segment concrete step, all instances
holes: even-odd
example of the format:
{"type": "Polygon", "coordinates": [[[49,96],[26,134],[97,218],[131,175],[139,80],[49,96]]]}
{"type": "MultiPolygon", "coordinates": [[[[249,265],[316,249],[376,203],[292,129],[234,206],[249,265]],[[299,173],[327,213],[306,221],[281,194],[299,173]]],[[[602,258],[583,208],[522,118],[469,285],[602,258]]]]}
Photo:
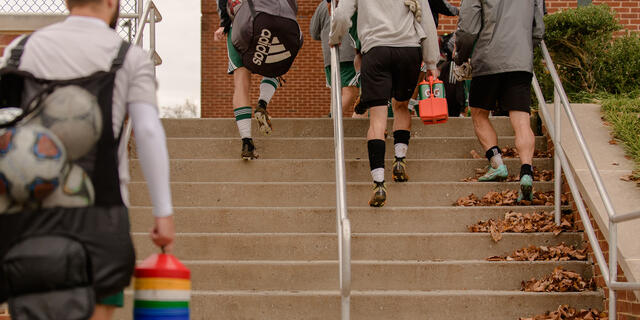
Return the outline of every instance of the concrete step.
{"type": "MultiPolygon", "coordinates": [[[[475,261],[425,262],[415,261],[352,261],[352,290],[418,290],[423,291],[446,290],[520,290],[522,281],[541,277],[551,273],[555,267],[560,266],[580,274],[586,279],[592,278],[591,270],[589,262],[570,261],[566,262],[497,262],[475,261]]],[[[192,290],[251,290],[268,291],[339,290],[339,277],[338,272],[339,266],[337,261],[219,261],[209,262],[183,261],[192,273],[192,290]]]]}
{"type": "MultiPolygon", "coordinates": [[[[278,207],[266,208],[254,207],[198,208],[180,207],[175,209],[175,219],[176,229],[180,232],[206,233],[331,233],[336,231],[336,216],[335,207],[300,208],[290,207],[278,207]]],[[[553,207],[531,206],[514,208],[509,207],[393,207],[373,208],[367,207],[348,207],[348,211],[353,233],[412,233],[467,232],[466,226],[476,223],[480,220],[503,218],[506,212],[515,211],[524,213],[529,212],[553,211],[553,207]]],[[[130,209],[132,232],[148,232],[153,223],[153,217],[151,207],[134,207],[130,209]]]]}
{"type": "MultiPolygon", "coordinates": [[[[183,207],[255,207],[307,207],[330,206],[335,204],[335,183],[329,182],[319,182],[317,183],[172,183],[171,187],[174,206],[183,207]]],[[[387,207],[443,206],[452,205],[458,198],[472,193],[481,196],[490,191],[515,190],[519,188],[519,182],[461,182],[451,183],[429,182],[409,182],[405,183],[387,183],[387,207]]],[[[362,206],[367,204],[371,196],[372,183],[347,183],[347,204],[351,206],[362,206]]],[[[150,206],[151,201],[145,183],[135,182],[129,185],[131,206],[150,206]]],[[[537,191],[552,191],[554,182],[539,182],[534,185],[537,191]]]]}
{"type": "MultiPolygon", "coordinates": [[[[543,294],[512,291],[460,290],[435,291],[354,291],[351,300],[351,320],[413,320],[418,319],[441,320],[511,320],[534,315],[557,309],[559,304],[568,304],[580,308],[596,308],[603,310],[602,292],[565,293],[547,293],[543,294]]],[[[305,291],[301,292],[279,291],[195,291],[192,296],[191,305],[191,320],[227,320],[231,319],[244,320],[254,319],[267,320],[340,320],[340,297],[338,291],[305,291]]],[[[132,300],[130,293],[125,308],[117,311],[116,319],[131,319],[132,300]]]]}
{"type": "MultiPolygon", "coordinates": [[[[255,143],[260,159],[334,159],[334,138],[256,138],[255,143]]],[[[170,158],[175,159],[240,159],[242,141],[238,138],[168,138],[167,143],[170,158]]],[[[482,156],[482,148],[475,137],[441,138],[427,137],[429,138],[415,138],[411,140],[407,158],[412,159],[431,159],[472,158],[470,151],[475,150],[482,156]]],[[[344,142],[345,154],[345,159],[368,159],[366,138],[345,138],[344,142]]],[[[499,146],[515,146],[515,137],[499,137],[499,146]]],[[[393,139],[387,139],[386,159],[393,159],[393,139]]],[[[542,137],[536,137],[536,150],[546,150],[546,140],[542,137]]],[[[137,158],[136,149],[132,147],[132,158],[137,158]]]]}
{"type": "MultiPolygon", "coordinates": [[[[235,138],[239,137],[237,125],[234,119],[163,119],[163,124],[168,137],[185,137],[189,138],[200,137],[235,138]]],[[[270,136],[275,137],[333,137],[333,120],[328,118],[322,119],[272,119],[273,131],[270,136]]],[[[412,122],[412,135],[420,137],[457,137],[462,136],[475,137],[473,126],[471,118],[450,118],[447,123],[436,125],[425,125],[415,117],[412,122]]],[[[344,137],[365,137],[369,126],[369,119],[354,119],[344,118],[344,137]]],[[[492,117],[492,123],[499,135],[514,135],[509,119],[505,117],[492,117]]],[[[261,136],[257,129],[257,122],[252,120],[253,137],[261,136]]],[[[388,129],[390,133],[393,129],[392,120],[388,120],[388,129]]]]}
{"type": "MultiPolygon", "coordinates": [[[[328,182],[335,181],[335,166],[334,161],[329,159],[319,160],[311,160],[265,159],[258,161],[226,160],[178,159],[171,161],[171,181],[176,182],[328,182]]],[[[422,182],[440,182],[453,181],[457,182],[468,177],[475,177],[475,169],[486,167],[487,163],[486,159],[440,159],[418,160],[407,159],[408,171],[411,181],[422,182]]],[[[347,181],[356,182],[369,182],[371,178],[368,160],[348,160],[346,164],[347,181]]],[[[131,175],[132,181],[144,181],[144,177],[138,160],[131,160],[131,175]]],[[[541,170],[553,170],[553,159],[534,159],[534,166],[541,170]]],[[[505,164],[509,167],[510,174],[518,175],[520,168],[520,159],[505,159],[505,164]]],[[[386,165],[386,180],[391,182],[391,174],[392,160],[387,160],[386,165]]]]}
{"type": "MultiPolygon", "coordinates": [[[[515,250],[532,245],[556,245],[562,242],[572,245],[582,245],[582,233],[563,233],[556,236],[546,233],[518,234],[504,234],[502,241],[494,243],[487,234],[473,233],[416,233],[362,234],[354,233],[352,239],[352,260],[405,260],[428,261],[463,260],[483,260],[491,256],[509,254],[515,250]]],[[[299,260],[335,260],[338,254],[337,237],[335,233],[285,233],[245,234],[213,233],[179,233],[176,237],[174,253],[180,260],[282,260],[286,261],[299,260]]],[[[159,250],[152,244],[147,233],[134,233],[134,241],[138,257],[146,257],[159,250]]]]}

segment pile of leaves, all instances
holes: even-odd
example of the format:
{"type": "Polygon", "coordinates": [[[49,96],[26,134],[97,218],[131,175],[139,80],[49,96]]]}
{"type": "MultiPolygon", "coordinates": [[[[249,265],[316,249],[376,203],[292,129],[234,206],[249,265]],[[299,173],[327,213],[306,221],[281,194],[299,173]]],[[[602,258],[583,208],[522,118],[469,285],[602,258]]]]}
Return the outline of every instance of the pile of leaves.
{"type": "MultiPolygon", "coordinates": [[[[554,176],[553,171],[549,170],[544,170],[540,171],[536,168],[534,168],[533,181],[539,181],[546,182],[554,180],[554,176]]],[[[478,182],[478,179],[486,173],[489,167],[485,168],[479,168],[475,169],[475,177],[468,177],[460,181],[464,182],[478,182]]],[[[509,175],[505,181],[508,182],[515,182],[519,181],[519,176],[515,175],[509,175]]]]}
{"type": "Polygon", "coordinates": [[[502,233],[522,233],[545,232],[552,232],[557,235],[564,231],[576,231],[575,223],[573,215],[562,215],[560,225],[555,225],[554,214],[549,212],[529,213],[519,213],[511,211],[506,213],[504,219],[498,220],[490,219],[486,221],[480,221],[476,224],[467,227],[470,232],[480,232],[489,233],[494,242],[499,242],[502,238],[502,233]]]}
{"type": "Polygon", "coordinates": [[[584,261],[587,259],[587,248],[578,249],[574,246],[567,246],[564,242],[559,245],[550,247],[546,246],[532,246],[514,251],[511,255],[505,256],[493,256],[486,259],[489,261],[567,261],[571,260],[584,261]]]}
{"type": "MultiPolygon", "coordinates": [[[[502,158],[519,158],[519,154],[516,148],[508,146],[501,148],[502,154],[502,158]]],[[[553,151],[549,151],[534,150],[534,158],[549,158],[553,157],[553,151]]],[[[470,154],[471,154],[474,159],[483,159],[486,158],[475,150],[471,150],[470,154]]]]}
{"type": "Polygon", "coordinates": [[[521,285],[521,291],[532,292],[576,292],[591,291],[596,289],[595,283],[592,279],[585,281],[580,274],[566,270],[562,267],[556,267],[552,273],[538,280],[534,278],[528,281],[523,281],[521,285]]]}
{"type": "Polygon", "coordinates": [[[600,312],[596,309],[592,309],[584,310],[585,309],[578,310],[574,308],[571,308],[567,305],[560,305],[556,311],[551,312],[547,312],[543,315],[538,315],[533,317],[523,318],[519,318],[519,320],[562,320],[566,319],[577,320],[604,320],[608,319],[608,315],[604,312],[600,312]]]}
{"type": "MultiPolygon", "coordinates": [[[[534,192],[533,201],[524,200],[517,203],[518,191],[510,190],[500,192],[492,191],[489,192],[481,198],[472,193],[468,196],[459,198],[454,205],[457,206],[504,206],[525,205],[554,206],[554,192],[534,192]]],[[[568,194],[562,194],[561,201],[562,205],[568,205],[568,194]]]]}

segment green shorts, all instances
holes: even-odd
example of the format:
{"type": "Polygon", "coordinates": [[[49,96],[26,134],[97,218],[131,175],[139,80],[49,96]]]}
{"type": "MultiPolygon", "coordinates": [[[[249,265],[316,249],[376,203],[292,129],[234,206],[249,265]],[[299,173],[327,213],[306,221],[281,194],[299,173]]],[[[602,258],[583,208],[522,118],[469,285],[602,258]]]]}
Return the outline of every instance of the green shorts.
{"type": "Polygon", "coordinates": [[[124,306],[124,296],[123,292],[121,292],[103,299],[97,302],[99,304],[109,306],[118,307],[120,308],[124,306]]]}
{"type": "MultiPolygon", "coordinates": [[[[342,87],[347,87],[351,86],[360,88],[359,80],[360,76],[356,71],[354,65],[352,61],[348,61],[346,62],[340,62],[340,69],[341,83],[342,87]]],[[[325,67],[325,72],[327,87],[331,87],[331,69],[330,65],[325,67]]]]}
{"type": "Polygon", "coordinates": [[[231,27],[227,36],[227,46],[229,63],[228,68],[228,74],[233,74],[234,71],[239,68],[244,66],[243,64],[242,57],[238,51],[235,48],[232,43],[231,36],[231,27]]]}

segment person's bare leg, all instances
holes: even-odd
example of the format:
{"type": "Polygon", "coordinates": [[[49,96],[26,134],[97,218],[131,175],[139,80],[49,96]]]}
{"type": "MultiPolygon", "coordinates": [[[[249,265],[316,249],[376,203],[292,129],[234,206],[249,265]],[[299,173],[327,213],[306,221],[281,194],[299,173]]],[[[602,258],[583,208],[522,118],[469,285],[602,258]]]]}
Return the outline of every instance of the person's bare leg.
{"type": "Polygon", "coordinates": [[[394,160],[392,168],[392,177],[394,182],[405,182],[409,180],[409,177],[407,171],[407,164],[405,160],[408,150],[410,138],[411,122],[411,114],[408,108],[409,101],[404,101],[400,102],[394,99],[392,101],[392,106],[394,114],[393,134],[394,140],[394,160]]]}
{"type": "Polygon", "coordinates": [[[354,106],[359,94],[359,89],[356,87],[352,86],[342,87],[342,106],[343,112],[353,110],[354,106]]]}
{"type": "Polygon", "coordinates": [[[530,114],[522,111],[510,111],[509,114],[511,123],[515,133],[515,142],[520,158],[522,164],[527,164],[531,165],[534,153],[535,145],[535,136],[530,125],[530,114]]]}
{"type": "Polygon", "coordinates": [[[367,145],[371,172],[374,184],[374,193],[368,204],[373,207],[382,207],[386,202],[386,188],[384,182],[384,171],[385,145],[385,137],[384,135],[387,123],[387,108],[386,104],[381,106],[376,106],[369,109],[370,115],[370,125],[367,137],[368,138],[367,145]]]}
{"type": "Polygon", "coordinates": [[[257,158],[257,154],[253,143],[251,125],[253,109],[251,105],[249,88],[250,86],[251,74],[249,70],[243,67],[242,67],[235,70],[233,74],[234,80],[233,108],[237,126],[243,143],[241,155],[243,159],[248,160],[257,158]]]}
{"type": "Polygon", "coordinates": [[[97,304],[95,308],[94,313],[90,320],[111,320],[112,318],[116,308],[112,306],[109,306],[97,304]]]}
{"type": "Polygon", "coordinates": [[[251,105],[249,88],[250,88],[251,73],[247,68],[242,67],[235,70],[233,74],[234,80],[234,90],[233,99],[232,103],[234,108],[245,107],[251,105]]]}
{"type": "Polygon", "coordinates": [[[400,102],[394,99],[392,101],[392,107],[394,114],[394,118],[393,131],[404,130],[411,131],[411,114],[408,108],[409,101],[400,102]]]}
{"type": "Polygon", "coordinates": [[[497,134],[489,119],[490,111],[484,109],[471,107],[471,112],[474,128],[476,135],[485,152],[494,146],[498,144],[497,134]]]}

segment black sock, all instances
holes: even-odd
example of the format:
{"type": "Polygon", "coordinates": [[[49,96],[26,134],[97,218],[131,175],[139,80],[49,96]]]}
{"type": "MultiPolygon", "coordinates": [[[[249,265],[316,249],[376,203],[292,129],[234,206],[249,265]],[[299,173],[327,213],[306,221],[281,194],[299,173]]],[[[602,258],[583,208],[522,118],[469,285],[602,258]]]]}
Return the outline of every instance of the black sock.
{"type": "Polygon", "coordinates": [[[491,158],[495,156],[495,155],[502,154],[502,153],[501,149],[497,146],[493,146],[488,150],[486,151],[485,155],[488,160],[491,161],[491,158]]]}
{"type": "Polygon", "coordinates": [[[533,177],[533,172],[532,165],[528,164],[524,164],[521,166],[520,177],[521,178],[525,175],[529,175],[533,177]]]}
{"type": "Polygon", "coordinates": [[[267,102],[261,99],[259,99],[258,102],[258,106],[260,106],[266,110],[268,104],[267,103],[267,102]]]}
{"type": "Polygon", "coordinates": [[[410,136],[410,131],[406,130],[398,130],[393,132],[394,140],[394,144],[402,143],[407,145],[409,144],[410,136]]]}
{"type": "Polygon", "coordinates": [[[242,138],[243,144],[248,144],[249,146],[249,151],[253,151],[254,149],[253,141],[252,138],[242,138]]]}
{"type": "Polygon", "coordinates": [[[384,168],[384,163],[385,151],[386,145],[384,140],[375,139],[377,140],[368,140],[368,152],[369,156],[370,168],[372,170],[379,168],[384,168]]]}

